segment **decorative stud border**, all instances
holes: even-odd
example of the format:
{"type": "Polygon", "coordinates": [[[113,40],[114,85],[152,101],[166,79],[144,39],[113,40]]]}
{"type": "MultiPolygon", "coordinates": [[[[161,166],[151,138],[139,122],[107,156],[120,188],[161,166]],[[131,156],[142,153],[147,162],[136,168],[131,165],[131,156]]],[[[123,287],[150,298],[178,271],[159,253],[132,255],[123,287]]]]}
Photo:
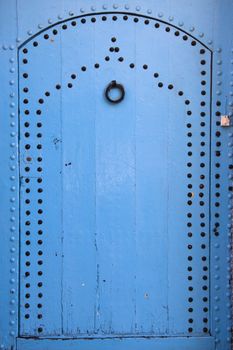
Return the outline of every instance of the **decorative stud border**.
{"type": "MultiPolygon", "coordinates": [[[[221,115],[226,114],[232,117],[232,111],[229,111],[233,104],[230,98],[226,107],[226,97],[224,91],[226,88],[224,85],[223,74],[227,74],[227,67],[223,66],[223,49],[219,46],[214,53],[213,71],[214,73],[214,83],[212,89],[213,102],[212,117],[212,157],[211,161],[212,165],[212,212],[210,238],[212,242],[211,266],[212,280],[212,332],[215,337],[216,349],[230,349],[230,345],[232,340],[231,329],[231,294],[231,241],[232,227],[231,223],[232,219],[232,189],[232,144],[232,127],[224,129],[221,125],[221,115]],[[226,201],[226,193],[227,191],[228,203],[226,201]]],[[[229,84],[233,87],[233,81],[229,84]]],[[[233,93],[230,92],[231,97],[233,93]]]]}
{"type": "MultiPolygon", "coordinates": [[[[38,34],[38,29],[40,30],[45,28],[49,25],[66,20],[74,18],[80,15],[86,15],[99,12],[118,11],[122,12],[126,11],[126,14],[135,13],[140,13],[145,16],[147,15],[159,20],[167,23],[172,22],[172,25],[176,27],[181,30],[186,31],[190,35],[192,35],[196,40],[202,40],[202,43],[210,49],[213,49],[213,40],[205,36],[204,32],[198,30],[192,25],[185,25],[184,21],[177,19],[176,21],[173,15],[164,16],[166,15],[162,11],[156,12],[151,9],[153,8],[144,8],[138,5],[136,6],[130,5],[128,4],[122,5],[115,3],[112,4],[104,4],[99,6],[93,5],[86,8],[82,7],[75,11],[71,10],[66,11],[62,14],[58,14],[56,18],[48,18],[47,23],[39,23],[34,30],[28,28],[26,35],[30,37],[38,34]],[[193,36],[196,32],[196,37],[193,36]]],[[[18,37],[17,42],[23,41],[18,37]]]]}
{"type": "MultiPolygon", "coordinates": [[[[8,206],[9,214],[8,218],[9,222],[9,232],[2,232],[8,236],[9,243],[6,252],[6,256],[9,257],[9,274],[8,272],[9,279],[8,286],[9,294],[8,301],[9,303],[7,320],[4,320],[8,323],[7,330],[7,334],[3,334],[3,339],[1,338],[0,349],[6,349],[14,348],[18,331],[18,254],[19,250],[18,241],[18,211],[17,213],[18,197],[18,136],[17,132],[18,124],[18,92],[17,81],[18,77],[17,60],[17,49],[14,44],[7,45],[5,43],[2,47],[2,58],[6,59],[8,75],[8,86],[7,93],[9,97],[8,108],[5,117],[9,122],[9,153],[8,164],[9,198],[9,202],[8,206]],[[4,338],[6,345],[3,341],[4,338]]],[[[4,220],[8,220],[6,216],[4,220]]]]}

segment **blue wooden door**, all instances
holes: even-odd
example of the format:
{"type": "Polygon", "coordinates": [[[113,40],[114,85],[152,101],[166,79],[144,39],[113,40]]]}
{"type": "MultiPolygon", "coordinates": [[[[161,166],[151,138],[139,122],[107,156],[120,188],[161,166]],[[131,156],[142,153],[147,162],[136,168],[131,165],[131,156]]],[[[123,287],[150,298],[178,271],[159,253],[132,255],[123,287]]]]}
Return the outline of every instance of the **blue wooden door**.
{"type": "MultiPolygon", "coordinates": [[[[182,20],[175,24],[171,16],[165,20],[161,12],[155,17],[149,9],[144,13],[137,5],[132,13],[128,4],[121,10],[116,3],[110,11],[105,4],[100,11],[87,12],[81,7],[81,14],[60,17],[34,33],[29,32],[29,38],[19,43],[17,54],[18,134],[18,215],[19,219],[18,254],[18,297],[17,350],[66,350],[70,349],[91,350],[229,350],[230,318],[223,309],[229,307],[229,267],[227,272],[227,256],[229,261],[229,213],[222,205],[219,199],[224,198],[230,211],[231,185],[226,181],[233,178],[225,172],[232,168],[221,155],[224,142],[231,148],[229,121],[232,114],[224,107],[233,105],[224,97],[221,101],[220,80],[222,72],[213,65],[221,66],[222,61],[213,54],[222,50],[213,48],[211,42],[183,27],[182,20]],[[219,252],[220,216],[222,216],[226,250],[219,252]],[[213,94],[213,84],[218,86],[215,100],[213,94]],[[218,324],[224,324],[224,331],[218,324]]],[[[18,16],[25,6],[20,4],[18,16]]],[[[11,257],[10,264],[16,261],[11,257]]]]}
{"type": "MultiPolygon", "coordinates": [[[[208,216],[209,204],[209,177],[210,117],[210,75],[211,53],[205,46],[172,26],[145,17],[120,14],[85,16],[56,25],[40,34],[20,49],[20,75],[21,247],[21,335],[89,337],[199,335],[208,334],[209,312],[204,310],[209,308],[208,287],[209,253],[208,216]],[[122,83],[126,96],[118,103],[109,102],[103,92],[111,81],[122,83]]],[[[109,94],[121,94],[114,87],[109,94]]]]}

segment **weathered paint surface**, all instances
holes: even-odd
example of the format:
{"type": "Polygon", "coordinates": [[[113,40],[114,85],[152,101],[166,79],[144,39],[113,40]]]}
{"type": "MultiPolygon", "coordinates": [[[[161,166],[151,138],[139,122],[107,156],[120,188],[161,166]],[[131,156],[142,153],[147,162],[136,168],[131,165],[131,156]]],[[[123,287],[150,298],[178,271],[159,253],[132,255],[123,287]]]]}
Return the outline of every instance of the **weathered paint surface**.
{"type": "MultiPolygon", "coordinates": [[[[2,17],[0,30],[1,64],[8,69],[1,69],[1,84],[4,104],[0,108],[0,117],[3,122],[0,159],[4,175],[3,200],[7,197],[9,207],[0,202],[4,220],[0,222],[3,232],[1,273],[4,277],[4,292],[0,299],[2,313],[0,333],[0,349],[39,350],[94,349],[141,349],[226,350],[230,348],[230,250],[232,170],[232,115],[231,68],[231,40],[225,38],[221,25],[223,19],[230,33],[232,5],[225,1],[190,2],[185,7],[183,1],[151,2],[120,4],[100,4],[54,1],[29,3],[11,0],[8,5],[0,4],[2,17]],[[106,99],[105,92],[108,85],[115,81],[122,85],[125,94],[119,103],[112,103],[106,99]],[[11,25],[8,31],[7,14],[11,25]]],[[[121,91],[111,90],[114,99],[121,91]]]]}

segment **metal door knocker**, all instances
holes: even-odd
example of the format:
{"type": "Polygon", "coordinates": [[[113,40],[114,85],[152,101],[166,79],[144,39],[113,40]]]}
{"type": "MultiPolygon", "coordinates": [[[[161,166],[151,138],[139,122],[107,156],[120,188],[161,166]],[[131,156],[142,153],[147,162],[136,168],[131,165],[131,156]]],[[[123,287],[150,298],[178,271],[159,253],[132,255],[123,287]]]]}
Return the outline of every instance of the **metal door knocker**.
{"type": "Polygon", "coordinates": [[[125,93],[125,92],[124,88],[122,84],[118,83],[114,80],[108,84],[108,85],[105,91],[105,96],[108,101],[115,104],[120,102],[124,99],[125,93]],[[117,97],[113,97],[111,96],[111,92],[113,92],[113,90],[119,90],[114,92],[118,92],[117,97]]]}

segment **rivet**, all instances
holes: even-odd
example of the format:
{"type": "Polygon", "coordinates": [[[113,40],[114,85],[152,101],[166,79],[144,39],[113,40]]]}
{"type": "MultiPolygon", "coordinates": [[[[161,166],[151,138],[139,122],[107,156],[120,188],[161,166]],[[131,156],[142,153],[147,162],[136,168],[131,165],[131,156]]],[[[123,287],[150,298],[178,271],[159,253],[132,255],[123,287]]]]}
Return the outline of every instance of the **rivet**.
{"type": "Polygon", "coordinates": [[[231,224],[227,224],[227,226],[230,230],[232,226],[231,224]]]}
{"type": "Polygon", "coordinates": [[[13,160],[16,158],[15,155],[11,155],[10,159],[13,160]]]}
{"type": "Polygon", "coordinates": [[[15,268],[13,268],[9,271],[12,273],[15,273],[16,269],[15,271],[15,268]]]}
{"type": "Polygon", "coordinates": [[[14,50],[14,45],[10,45],[9,49],[10,47],[10,50],[14,50]]]}
{"type": "Polygon", "coordinates": [[[179,21],[178,25],[181,27],[185,24],[184,23],[183,21],[179,21]]]}
{"type": "Polygon", "coordinates": [[[222,63],[221,59],[220,61],[219,59],[217,62],[217,65],[221,65],[222,63]]]}
{"type": "Polygon", "coordinates": [[[227,337],[227,342],[230,343],[231,342],[231,338],[229,337],[227,337]]]}
{"type": "Polygon", "coordinates": [[[10,58],[9,62],[10,60],[10,63],[14,63],[15,59],[14,61],[14,58],[10,58]]]}
{"type": "Polygon", "coordinates": [[[13,253],[15,252],[15,248],[13,247],[9,250],[13,253]]]}
{"type": "Polygon", "coordinates": [[[215,311],[219,311],[219,307],[217,306],[215,306],[214,309],[215,311]]]}
{"type": "Polygon", "coordinates": [[[11,331],[10,334],[11,336],[15,336],[15,332],[13,331],[11,331]]]}
{"type": "Polygon", "coordinates": [[[227,262],[230,262],[231,260],[230,256],[229,258],[228,256],[226,259],[227,262]]]}
{"type": "Polygon", "coordinates": [[[215,260],[219,260],[219,256],[215,256],[215,260]]]}
{"type": "Polygon", "coordinates": [[[233,82],[231,80],[230,85],[231,86],[233,86],[233,82]]]}
{"type": "Polygon", "coordinates": [[[233,71],[232,72],[231,70],[230,75],[233,75],[233,71]]]}
{"type": "Polygon", "coordinates": [[[20,40],[19,36],[16,40],[17,43],[21,42],[21,38],[20,40]]]}
{"type": "Polygon", "coordinates": [[[13,164],[10,168],[12,171],[16,169],[16,168],[13,164]]]}
{"type": "Polygon", "coordinates": [[[163,17],[163,13],[161,12],[159,12],[158,15],[158,17],[161,17],[159,18],[163,17]]]}
{"type": "MultiPolygon", "coordinates": [[[[12,207],[10,208],[11,212],[13,212],[17,209],[14,207],[12,207]]],[[[11,198],[11,202],[15,202],[12,200],[11,198]]]]}
{"type": "Polygon", "coordinates": [[[12,197],[10,200],[12,203],[15,202],[15,197],[12,197]]]}
{"type": "Polygon", "coordinates": [[[13,138],[16,134],[15,132],[11,132],[10,134],[13,138]]]}
{"type": "Polygon", "coordinates": [[[10,322],[10,325],[14,325],[15,323],[14,319],[13,321],[12,319],[10,322]]]}
{"type": "Polygon", "coordinates": [[[15,304],[15,300],[13,298],[10,302],[11,305],[14,305],[15,304]]]}
{"type": "Polygon", "coordinates": [[[59,14],[58,17],[58,19],[61,19],[59,20],[63,19],[63,16],[59,14]]]}
{"type": "Polygon", "coordinates": [[[2,45],[3,50],[7,50],[8,48],[8,46],[4,44],[3,47],[2,45]]]}
{"type": "Polygon", "coordinates": [[[223,51],[222,50],[219,46],[219,48],[217,48],[217,52],[219,53],[223,51]]]}
{"type": "Polygon", "coordinates": [[[215,333],[219,333],[219,328],[215,328],[215,333]]]}
{"type": "Polygon", "coordinates": [[[215,248],[219,248],[220,244],[219,246],[219,243],[215,243],[214,247],[215,245],[215,248]]]}
{"type": "Polygon", "coordinates": [[[10,72],[13,73],[15,72],[15,68],[10,68],[10,72]]]}
{"type": "Polygon", "coordinates": [[[219,279],[219,275],[215,275],[215,279],[218,280],[219,279]]]}
{"type": "Polygon", "coordinates": [[[217,81],[217,83],[215,83],[219,86],[223,83],[221,81],[217,81]]]}
{"type": "Polygon", "coordinates": [[[220,340],[217,338],[215,339],[215,343],[219,343],[220,340]]]}
{"type": "Polygon", "coordinates": [[[217,95],[221,95],[221,91],[219,89],[216,93],[217,95]]]}
{"type": "Polygon", "coordinates": [[[219,265],[215,265],[215,270],[219,270],[219,265]]]}
{"type": "Polygon", "coordinates": [[[15,258],[12,257],[10,260],[11,263],[14,263],[15,262],[15,258]]]}
{"type": "Polygon", "coordinates": [[[15,222],[15,217],[14,216],[10,218],[10,220],[11,222],[15,222]]]}
{"type": "Polygon", "coordinates": [[[69,11],[69,15],[72,16],[74,16],[74,12],[73,11],[69,11]]]}
{"type": "MultiPolygon", "coordinates": [[[[107,8],[107,4],[105,4],[101,7],[105,10],[107,10],[108,6],[107,8]]],[[[81,9],[80,11],[82,12],[81,9]]]]}
{"type": "Polygon", "coordinates": [[[49,24],[52,24],[53,22],[53,20],[49,18],[48,21],[49,24]]]}
{"type": "Polygon", "coordinates": [[[191,32],[192,32],[196,29],[194,27],[190,27],[189,30],[191,32]]]}
{"type": "Polygon", "coordinates": [[[233,136],[233,133],[228,133],[228,136],[231,137],[233,136]]]}
{"type": "Polygon", "coordinates": [[[32,31],[30,30],[26,33],[31,36],[32,35],[32,31]]]}
{"type": "Polygon", "coordinates": [[[215,290],[219,290],[220,289],[219,285],[215,285],[215,290]]]}
{"type": "Polygon", "coordinates": [[[116,9],[118,8],[118,4],[113,4],[113,8],[116,9]]]}
{"type": "Polygon", "coordinates": [[[10,313],[12,315],[16,314],[15,313],[15,310],[11,310],[10,313]]]}
{"type": "Polygon", "coordinates": [[[10,95],[11,98],[15,97],[15,93],[13,92],[11,92],[10,95]]]}
{"type": "Polygon", "coordinates": [[[140,11],[141,9],[141,7],[140,6],[136,6],[136,11],[140,11]]]}
{"type": "Polygon", "coordinates": [[[4,349],[4,344],[1,344],[0,347],[0,349],[4,349]]]}
{"type": "Polygon", "coordinates": [[[230,64],[233,64],[233,60],[229,61],[232,63],[230,64]]]}
{"type": "Polygon", "coordinates": [[[10,115],[11,117],[15,117],[15,113],[13,111],[10,115]]]}
{"type": "Polygon", "coordinates": [[[227,317],[227,319],[231,320],[229,319],[231,319],[231,315],[228,314],[227,317]]]}
{"type": "Polygon", "coordinates": [[[217,317],[215,317],[215,322],[219,322],[221,320],[217,317]]]}
{"type": "MultiPolygon", "coordinates": [[[[16,179],[16,178],[13,174],[10,178],[12,181],[16,179]]],[[[14,155],[14,157],[15,157],[15,156],[14,155]]]]}
{"type": "Polygon", "coordinates": [[[129,10],[130,7],[129,4],[126,4],[125,7],[126,10],[129,10]]]}
{"type": "Polygon", "coordinates": [[[10,80],[9,83],[10,85],[14,85],[15,81],[14,83],[14,80],[10,80]]]}
{"type": "Polygon", "coordinates": [[[16,146],[16,145],[13,141],[10,145],[12,148],[16,146]]]}
{"type": "Polygon", "coordinates": [[[222,71],[218,71],[217,74],[219,76],[223,75],[222,74],[222,71]]]}
{"type": "Polygon", "coordinates": [[[202,31],[200,34],[199,32],[199,37],[202,38],[204,37],[204,33],[202,31]]]}
{"type": "Polygon", "coordinates": [[[228,153],[228,157],[231,158],[232,158],[233,154],[232,153],[228,153]]]}
{"type": "Polygon", "coordinates": [[[85,9],[84,8],[80,8],[80,12],[83,13],[85,12],[85,9]]]}
{"type": "Polygon", "coordinates": [[[173,21],[174,19],[174,17],[173,16],[169,16],[169,21],[173,21]]]}
{"type": "Polygon", "coordinates": [[[14,242],[15,241],[15,237],[13,235],[10,239],[11,242],[14,242]]]}
{"type": "Polygon", "coordinates": [[[151,14],[152,12],[151,8],[150,10],[149,8],[147,11],[148,14],[151,14]]]}
{"type": "Polygon", "coordinates": [[[212,44],[212,40],[209,40],[208,43],[210,46],[212,44]]]}
{"type": "Polygon", "coordinates": [[[233,96],[233,91],[230,91],[229,95],[232,96],[233,96]]]}
{"type": "Polygon", "coordinates": [[[38,28],[41,29],[43,28],[43,25],[42,24],[38,24],[38,28]]]}

